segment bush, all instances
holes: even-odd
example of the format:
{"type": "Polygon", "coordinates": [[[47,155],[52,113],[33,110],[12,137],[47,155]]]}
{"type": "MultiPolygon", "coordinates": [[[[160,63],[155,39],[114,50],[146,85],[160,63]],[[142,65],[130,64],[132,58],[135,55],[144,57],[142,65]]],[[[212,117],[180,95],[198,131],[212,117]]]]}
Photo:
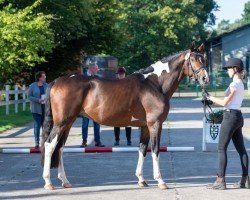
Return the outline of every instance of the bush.
{"type": "Polygon", "coordinates": [[[214,111],[208,115],[210,116],[208,117],[209,119],[212,123],[221,124],[223,119],[223,110],[221,109],[214,109],[216,110],[212,110],[214,111]]]}

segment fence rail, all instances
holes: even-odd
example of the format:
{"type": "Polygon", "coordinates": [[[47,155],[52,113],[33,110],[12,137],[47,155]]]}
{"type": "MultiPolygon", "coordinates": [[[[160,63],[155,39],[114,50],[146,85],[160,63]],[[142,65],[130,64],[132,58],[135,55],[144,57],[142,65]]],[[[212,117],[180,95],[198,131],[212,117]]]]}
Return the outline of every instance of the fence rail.
{"type": "Polygon", "coordinates": [[[4,96],[4,100],[1,100],[0,102],[0,106],[6,106],[6,115],[9,115],[9,106],[12,104],[14,104],[15,109],[15,113],[18,113],[18,104],[22,103],[22,110],[25,111],[26,109],[26,105],[29,101],[27,98],[27,89],[25,85],[22,86],[22,89],[19,89],[17,85],[15,85],[14,90],[10,90],[10,85],[5,85],[5,90],[1,90],[0,93],[0,97],[4,96]],[[14,99],[12,100],[10,99],[10,95],[14,95],[14,99]],[[21,93],[21,97],[19,100],[20,95],[21,93]]]}

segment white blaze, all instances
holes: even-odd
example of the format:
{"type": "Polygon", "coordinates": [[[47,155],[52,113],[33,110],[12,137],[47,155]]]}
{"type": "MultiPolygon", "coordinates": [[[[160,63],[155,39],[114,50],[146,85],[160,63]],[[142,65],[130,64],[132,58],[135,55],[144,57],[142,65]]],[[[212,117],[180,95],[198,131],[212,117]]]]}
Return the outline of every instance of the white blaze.
{"type": "Polygon", "coordinates": [[[190,52],[188,52],[185,56],[185,60],[188,60],[190,56],[190,52]]]}
{"type": "Polygon", "coordinates": [[[205,71],[206,77],[206,81],[209,82],[209,76],[206,70],[205,71]]]}

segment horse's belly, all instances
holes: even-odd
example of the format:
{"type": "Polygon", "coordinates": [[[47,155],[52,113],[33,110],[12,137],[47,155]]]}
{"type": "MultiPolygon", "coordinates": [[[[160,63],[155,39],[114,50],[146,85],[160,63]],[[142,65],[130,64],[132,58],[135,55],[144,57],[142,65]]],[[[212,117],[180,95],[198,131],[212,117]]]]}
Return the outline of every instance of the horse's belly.
{"type": "Polygon", "coordinates": [[[120,115],[119,117],[109,118],[103,119],[100,123],[105,125],[119,127],[133,126],[138,127],[145,126],[146,124],[146,120],[136,118],[132,116],[128,116],[120,115]]]}
{"type": "Polygon", "coordinates": [[[113,114],[112,116],[112,113],[98,112],[86,111],[83,115],[89,118],[90,118],[96,122],[103,125],[118,127],[134,126],[137,127],[145,126],[147,121],[141,118],[137,118],[133,116],[124,113],[118,114],[113,114]]]}

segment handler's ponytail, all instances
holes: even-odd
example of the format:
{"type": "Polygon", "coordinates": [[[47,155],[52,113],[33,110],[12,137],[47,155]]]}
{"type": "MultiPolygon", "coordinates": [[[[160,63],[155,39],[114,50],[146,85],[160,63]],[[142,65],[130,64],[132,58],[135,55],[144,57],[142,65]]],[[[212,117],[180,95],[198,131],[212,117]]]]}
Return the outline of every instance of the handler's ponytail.
{"type": "Polygon", "coordinates": [[[239,71],[240,77],[243,81],[247,81],[246,78],[247,80],[247,75],[246,77],[247,72],[244,70],[243,69],[240,73],[239,71]]]}

